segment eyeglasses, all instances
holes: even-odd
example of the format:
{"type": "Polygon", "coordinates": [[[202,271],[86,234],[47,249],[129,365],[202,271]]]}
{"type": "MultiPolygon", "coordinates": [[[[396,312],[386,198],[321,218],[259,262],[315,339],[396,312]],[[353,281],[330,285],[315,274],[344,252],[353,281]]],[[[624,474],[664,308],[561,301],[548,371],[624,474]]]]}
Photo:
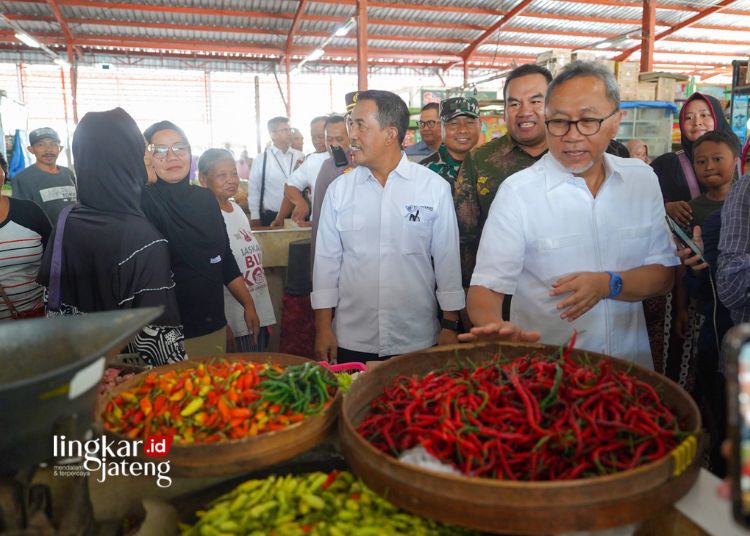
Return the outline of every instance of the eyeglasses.
{"type": "Polygon", "coordinates": [[[433,128],[438,124],[438,120],[433,120],[423,121],[419,120],[418,123],[419,128],[423,128],[425,127],[429,128],[433,128]]]}
{"type": "Polygon", "coordinates": [[[288,127],[286,128],[279,128],[274,130],[275,133],[288,133],[292,132],[292,129],[288,127]]]}
{"type": "Polygon", "coordinates": [[[600,131],[602,123],[619,111],[616,109],[604,118],[585,118],[573,121],[562,119],[556,119],[546,120],[545,124],[549,133],[554,136],[561,137],[565,135],[569,132],[572,125],[575,125],[580,134],[586,136],[591,136],[596,134],[600,131]]]}
{"type": "Polygon", "coordinates": [[[159,145],[151,144],[147,146],[147,150],[152,153],[154,158],[158,160],[163,160],[167,158],[167,153],[171,150],[176,157],[180,157],[186,154],[190,148],[189,144],[182,142],[177,142],[170,146],[166,145],[159,145]]]}

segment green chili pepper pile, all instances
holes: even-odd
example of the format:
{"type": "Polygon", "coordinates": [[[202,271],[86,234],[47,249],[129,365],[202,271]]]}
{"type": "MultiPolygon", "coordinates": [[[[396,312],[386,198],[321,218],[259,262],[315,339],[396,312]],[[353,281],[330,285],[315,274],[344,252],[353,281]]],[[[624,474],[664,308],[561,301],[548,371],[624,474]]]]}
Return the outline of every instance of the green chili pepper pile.
{"type": "Polygon", "coordinates": [[[383,452],[398,456],[404,451],[420,445],[436,458],[457,468],[466,475],[515,480],[563,480],[608,474],[637,467],[664,457],[688,435],[680,429],[677,418],[661,401],[659,396],[650,385],[624,372],[614,370],[608,360],[594,365],[577,363],[568,356],[575,341],[575,334],[567,348],[552,357],[534,353],[514,360],[506,360],[499,356],[481,366],[466,365],[428,374],[424,377],[399,377],[372,402],[370,412],[358,427],[359,433],[383,452]]]}
{"type": "Polygon", "coordinates": [[[441,524],[405,513],[370,490],[350,473],[335,471],[329,474],[317,472],[299,476],[271,477],[261,480],[250,480],[212,502],[209,510],[196,512],[200,520],[193,526],[181,525],[182,536],[217,536],[221,534],[234,534],[250,536],[391,536],[398,535],[421,536],[455,536],[477,534],[467,530],[441,524]]]}
{"type": "Polygon", "coordinates": [[[262,390],[261,395],[261,400],[270,404],[278,404],[293,411],[308,415],[320,413],[328,400],[334,396],[339,383],[334,375],[320,366],[308,362],[301,365],[286,366],[283,370],[268,368],[260,373],[262,390]]]}

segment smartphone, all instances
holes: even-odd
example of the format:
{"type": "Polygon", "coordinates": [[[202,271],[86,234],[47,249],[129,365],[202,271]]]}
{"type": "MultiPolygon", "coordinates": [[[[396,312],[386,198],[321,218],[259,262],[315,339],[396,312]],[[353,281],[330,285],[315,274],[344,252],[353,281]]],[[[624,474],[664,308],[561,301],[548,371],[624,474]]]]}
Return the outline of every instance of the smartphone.
{"type": "Polygon", "coordinates": [[[702,262],[707,262],[703,256],[703,252],[679,225],[668,215],[665,216],[668,225],[671,231],[678,239],[681,242],[687,247],[691,249],[695,254],[700,256],[702,262]]]}
{"type": "Polygon", "coordinates": [[[726,361],[727,376],[726,381],[728,416],[728,432],[731,443],[730,473],[731,479],[733,509],[735,520],[746,527],[750,527],[750,324],[742,324],[729,330],[725,338],[723,348],[726,361]]]}
{"type": "Polygon", "coordinates": [[[331,146],[331,153],[334,160],[335,167],[345,167],[349,165],[349,162],[345,150],[338,146],[331,146]]]}

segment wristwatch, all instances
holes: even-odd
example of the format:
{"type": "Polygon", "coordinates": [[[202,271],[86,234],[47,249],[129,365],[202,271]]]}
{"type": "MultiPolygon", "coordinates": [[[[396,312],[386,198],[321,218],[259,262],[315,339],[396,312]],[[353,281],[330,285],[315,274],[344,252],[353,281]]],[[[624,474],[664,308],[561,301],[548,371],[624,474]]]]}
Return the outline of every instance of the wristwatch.
{"type": "Polygon", "coordinates": [[[446,329],[459,333],[463,331],[462,321],[458,320],[450,320],[443,318],[441,321],[441,328],[446,329]]]}
{"type": "Polygon", "coordinates": [[[607,297],[607,299],[613,299],[620,295],[623,289],[623,281],[621,277],[617,273],[613,272],[607,272],[610,276],[609,287],[610,293],[607,297]]]}

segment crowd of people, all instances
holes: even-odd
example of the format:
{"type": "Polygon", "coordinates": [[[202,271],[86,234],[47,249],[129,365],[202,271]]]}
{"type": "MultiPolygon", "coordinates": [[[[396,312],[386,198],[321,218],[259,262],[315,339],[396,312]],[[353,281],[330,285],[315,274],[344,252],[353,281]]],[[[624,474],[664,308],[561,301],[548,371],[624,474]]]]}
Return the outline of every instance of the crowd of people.
{"type": "Polygon", "coordinates": [[[730,128],[717,99],[694,92],[680,111],[681,150],[651,158],[643,141],[629,140],[627,147],[615,140],[621,118],[619,88],[612,73],[595,62],[572,62],[553,77],[543,66],[521,65],[508,74],[504,87],[506,135],[480,145],[481,113],[474,97],[456,97],[423,106],[418,123],[421,142],[403,147],[411,115],[404,101],[392,92],[376,90],[348,93],[345,115],[320,115],[309,124],[314,152],[306,156],[288,117],[275,117],[267,123],[270,145],[253,159],[216,148],[204,152],[197,161],[198,184],[191,184],[192,147],[180,126],[164,120],[141,132],[123,109],[86,114],[77,127],[72,144],[76,174],[56,163],[61,141],[51,128],[36,129],[29,138],[37,162],[13,178],[13,197],[0,196],[0,320],[159,305],[165,312],[130,342],[130,349],[155,366],[181,360],[192,354],[264,350],[276,320],[263,270],[261,249],[252,231],[260,226],[281,226],[286,218],[312,228],[312,304],[316,330],[314,358],[338,362],[377,361],[430,346],[490,338],[563,344],[576,330],[580,348],[616,356],[671,377],[695,396],[715,437],[723,437],[725,408],[720,343],[729,327],[750,318],[750,179],[743,175],[747,153],[730,128]],[[699,254],[672,239],[665,215],[685,230],[702,250],[699,254]],[[247,207],[240,208],[240,179],[247,179],[247,207]]]}

